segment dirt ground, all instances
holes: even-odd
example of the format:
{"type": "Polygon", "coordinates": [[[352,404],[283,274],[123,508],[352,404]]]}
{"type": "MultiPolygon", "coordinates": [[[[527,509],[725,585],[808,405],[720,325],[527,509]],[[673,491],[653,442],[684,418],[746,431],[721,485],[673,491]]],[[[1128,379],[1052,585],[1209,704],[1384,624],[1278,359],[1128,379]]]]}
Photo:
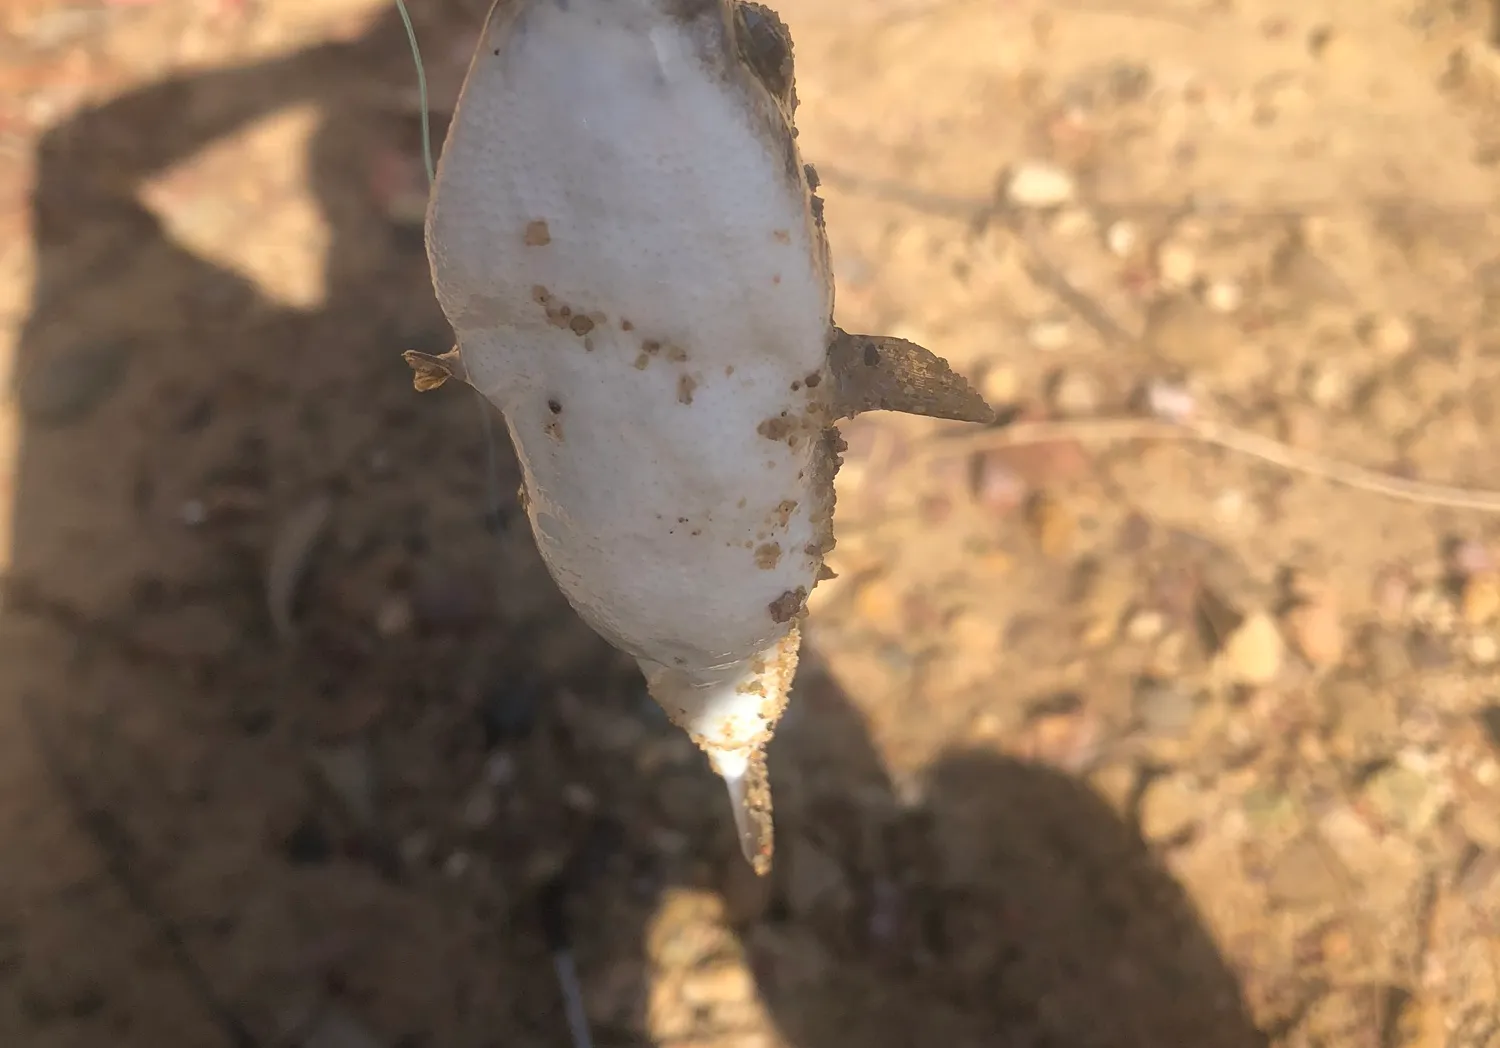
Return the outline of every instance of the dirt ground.
{"type": "MultiPolygon", "coordinates": [[[[377,0],[0,1],[0,368],[11,374],[0,422],[0,1045],[33,1048],[538,1048],[569,1043],[548,937],[566,916],[596,1043],[703,1048],[905,1046],[1497,1048],[1500,1033],[1500,526],[1482,511],[1399,501],[1191,442],[944,443],[967,429],[875,413],[847,426],[833,581],[818,588],[798,693],[771,755],[779,824],[776,874],[759,884],[738,856],[719,784],[645,696],[635,668],[583,628],[549,581],[513,497],[517,476],[501,431],[493,464],[473,394],[452,388],[417,396],[399,353],[450,345],[426,275],[414,76],[398,19],[377,0]]],[[[797,47],[802,150],[823,174],[843,325],[911,337],[944,354],[1020,418],[1200,417],[1400,477],[1500,490],[1500,64],[1493,10],[1470,0],[785,0],[797,47]]],[[[488,0],[414,0],[441,130],[488,0]]]]}

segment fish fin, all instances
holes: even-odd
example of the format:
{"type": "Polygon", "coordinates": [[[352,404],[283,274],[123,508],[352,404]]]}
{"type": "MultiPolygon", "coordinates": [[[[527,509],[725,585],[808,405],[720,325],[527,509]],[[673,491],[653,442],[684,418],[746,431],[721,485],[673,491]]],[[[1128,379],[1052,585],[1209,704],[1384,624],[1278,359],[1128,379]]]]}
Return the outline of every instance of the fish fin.
{"type": "Polygon", "coordinates": [[[675,724],[682,728],[705,753],[711,766],[727,786],[737,836],[745,857],[759,875],[771,870],[774,840],[771,788],[765,762],[765,751],[784,712],[795,675],[800,645],[800,631],[794,623],[788,632],[730,674],[710,682],[696,681],[681,671],[644,658],[637,658],[650,694],[675,724]]]}
{"type": "Polygon", "coordinates": [[[441,355],[434,355],[414,350],[403,352],[403,358],[414,371],[413,383],[417,392],[426,392],[439,388],[451,377],[468,383],[467,370],[461,359],[459,348],[455,346],[441,355]]]}
{"type": "Polygon", "coordinates": [[[771,813],[771,777],[766,770],[766,755],[764,750],[754,750],[747,754],[742,751],[717,755],[711,762],[729,791],[729,805],[734,814],[734,830],[740,841],[740,851],[757,875],[762,877],[771,872],[771,859],[776,847],[776,825],[771,813]]]}
{"type": "Polygon", "coordinates": [[[995,420],[995,413],[980,394],[943,359],[924,347],[897,337],[853,334],[836,327],[828,348],[828,360],[835,382],[837,418],[850,418],[870,410],[889,410],[941,419],[989,424],[995,420]]]}

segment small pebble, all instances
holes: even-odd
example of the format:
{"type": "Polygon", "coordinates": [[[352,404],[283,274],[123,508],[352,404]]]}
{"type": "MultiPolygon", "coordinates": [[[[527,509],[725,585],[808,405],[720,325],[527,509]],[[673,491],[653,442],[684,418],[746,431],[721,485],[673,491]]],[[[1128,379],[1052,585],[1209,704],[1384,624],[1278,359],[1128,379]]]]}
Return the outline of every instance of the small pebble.
{"type": "Polygon", "coordinates": [[[1405,573],[1396,567],[1385,567],[1380,570],[1376,577],[1373,587],[1373,599],[1377,613],[1383,621],[1389,624],[1399,622],[1405,613],[1410,594],[1410,583],[1405,573]]]}
{"type": "Polygon", "coordinates": [[[1133,714],[1143,730],[1154,735],[1173,736],[1186,731],[1193,721],[1197,706],[1194,695],[1174,682],[1146,677],[1140,681],[1134,691],[1133,714]]]}
{"type": "Polygon", "coordinates": [[[1156,779],[1146,789],[1140,803],[1140,827],[1142,836],[1148,841],[1155,843],[1169,842],[1191,830],[1202,815],[1203,804],[1200,794],[1183,774],[1156,779]]]}
{"type": "Polygon", "coordinates": [[[1485,544],[1471,539],[1466,539],[1456,544],[1450,555],[1453,573],[1463,577],[1494,572],[1499,568],[1494,556],[1485,544]]]}
{"type": "Polygon", "coordinates": [[[1037,542],[1045,555],[1052,558],[1060,558],[1066,555],[1071,547],[1076,529],[1076,522],[1072,514],[1062,502],[1040,491],[1027,504],[1027,518],[1037,542]]]}
{"type": "Polygon", "coordinates": [[[1197,274],[1197,259],[1192,249],[1185,245],[1172,241],[1167,241],[1158,248],[1156,259],[1156,267],[1162,286],[1171,289],[1185,289],[1192,284],[1197,274]]]}
{"type": "Polygon", "coordinates": [[[1006,198],[1013,205],[1025,208],[1040,209],[1057,207],[1068,203],[1075,198],[1076,186],[1072,175],[1059,166],[1040,160],[1027,160],[1020,163],[1012,170],[1006,186],[1006,198]]]}
{"type": "Polygon", "coordinates": [[[498,807],[492,789],[488,783],[482,783],[473,790],[464,806],[461,817],[464,824],[473,829],[483,828],[493,821],[498,807]]]}
{"type": "Polygon", "coordinates": [[[1471,637],[1468,644],[1468,654],[1471,661],[1477,666],[1491,666],[1500,660],[1500,640],[1490,634],[1478,634],[1471,637]]]}
{"type": "Polygon", "coordinates": [[[1229,489],[1224,491],[1215,498],[1213,504],[1213,511],[1215,516],[1222,524],[1234,524],[1240,522],[1244,516],[1247,506],[1247,499],[1244,492],[1238,489],[1229,489]]]}
{"type": "Polygon", "coordinates": [[[1243,304],[1244,291],[1237,282],[1226,279],[1211,281],[1204,290],[1204,302],[1215,312],[1225,314],[1236,312],[1243,304]]]}
{"type": "Polygon", "coordinates": [[[1097,381],[1089,373],[1077,370],[1064,372],[1055,379],[1051,392],[1051,398],[1056,411],[1061,415],[1068,417],[1090,416],[1097,412],[1101,397],[1097,381]]]}
{"type": "Polygon", "coordinates": [[[1392,316],[1375,319],[1368,327],[1365,333],[1365,340],[1369,346],[1385,357],[1396,357],[1404,354],[1410,350],[1414,344],[1414,334],[1409,324],[1401,318],[1392,316]]]}
{"type": "Polygon", "coordinates": [[[1350,385],[1347,373],[1332,365],[1319,367],[1308,381],[1307,392],[1309,397],[1316,406],[1323,408],[1333,408],[1347,400],[1350,392],[1350,385]]]}
{"type": "Polygon", "coordinates": [[[1046,318],[1035,321],[1029,325],[1026,336],[1029,344],[1035,349],[1051,352],[1066,348],[1072,338],[1067,320],[1046,318]]]}
{"type": "Polygon", "coordinates": [[[399,849],[403,863],[409,867],[414,867],[422,863],[430,852],[432,843],[430,838],[425,832],[417,831],[402,838],[399,849]]]}
{"type": "Polygon", "coordinates": [[[355,741],[325,748],[314,753],[312,759],[314,767],[325,785],[359,824],[368,828],[377,822],[376,774],[372,754],[362,740],[355,741]]]}
{"type": "Polygon", "coordinates": [[[986,454],[978,457],[974,467],[974,496],[977,503],[990,511],[1000,513],[1009,513],[1021,506],[1027,495],[1028,486],[1022,477],[1002,455],[986,454]]]}
{"type": "Polygon", "coordinates": [[[1324,596],[1299,605],[1288,613],[1287,624],[1294,646],[1307,661],[1316,667],[1329,667],[1343,660],[1346,644],[1345,632],[1339,610],[1330,597],[1324,596]]]}
{"type": "Polygon", "coordinates": [[[1093,217],[1088,211],[1078,207],[1066,207],[1058,212],[1052,224],[1052,230],[1061,237],[1076,240],[1092,235],[1095,231],[1096,227],[1093,217]]]}
{"type": "Polygon", "coordinates": [[[1106,233],[1106,244],[1110,252],[1120,258],[1126,258],[1134,252],[1140,241],[1139,229],[1130,222],[1121,220],[1111,224],[1106,233]]]}
{"type": "Polygon", "coordinates": [[[1147,409],[1154,417],[1174,422],[1184,422],[1192,418],[1197,412],[1196,398],[1186,386],[1161,380],[1151,380],[1146,387],[1145,396],[1147,409]]]}
{"type": "Polygon", "coordinates": [[[394,595],[385,599],[378,610],[376,618],[376,630],[383,637],[390,638],[409,633],[414,622],[414,615],[410,602],[402,596],[394,595]]]}
{"type": "Polygon", "coordinates": [[[1224,670],[1232,683],[1253,687],[1264,686],[1273,682],[1280,673],[1284,655],[1284,644],[1281,634],[1273,620],[1263,612],[1256,612],[1247,616],[1227,639],[1220,654],[1224,670]]]}
{"type": "Polygon", "coordinates": [[[310,1026],[301,1031],[297,1043],[302,1048],[385,1048],[385,1042],[368,1029],[361,1021],[338,1007],[320,1009],[310,1026]]]}
{"type": "Polygon", "coordinates": [[[1493,620],[1500,612],[1500,574],[1491,570],[1470,575],[1464,582],[1460,605],[1463,620],[1471,626],[1482,626],[1493,620]]]}
{"type": "Polygon", "coordinates": [[[503,787],[514,781],[516,773],[515,761],[510,753],[503,751],[498,751],[489,755],[486,759],[483,770],[485,781],[493,787],[503,787]]]}
{"type": "Polygon", "coordinates": [[[1162,634],[1165,628],[1165,618],[1160,612],[1153,610],[1141,610],[1130,616],[1126,623],[1125,634],[1129,640],[1139,643],[1152,641],[1162,634]]]}
{"type": "Polygon", "coordinates": [[[1006,364],[996,363],[986,368],[981,383],[981,391],[988,403],[993,406],[1007,405],[1015,401],[1019,392],[1019,380],[1014,368],[1006,364]]]}
{"type": "Polygon", "coordinates": [[[1305,835],[1294,840],[1272,861],[1266,887],[1268,895],[1276,906],[1297,908],[1318,906],[1337,898],[1351,878],[1335,852],[1317,837],[1305,835]]]}
{"type": "Polygon", "coordinates": [[[586,787],[578,783],[569,783],[563,788],[562,795],[564,803],[570,808],[576,811],[586,813],[594,811],[597,807],[597,801],[593,793],[586,787]]]}

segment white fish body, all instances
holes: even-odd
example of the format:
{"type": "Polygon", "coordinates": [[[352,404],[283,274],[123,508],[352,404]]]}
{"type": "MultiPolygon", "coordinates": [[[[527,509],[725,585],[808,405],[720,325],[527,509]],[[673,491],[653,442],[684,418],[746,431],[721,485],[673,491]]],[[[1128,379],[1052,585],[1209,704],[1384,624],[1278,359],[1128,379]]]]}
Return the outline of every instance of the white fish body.
{"type": "Polygon", "coordinates": [[[833,324],[833,288],[819,208],[793,141],[790,42],[768,9],[723,0],[499,0],[490,13],[449,130],[428,212],[427,241],[436,295],[457,336],[457,351],[437,359],[409,353],[422,389],[458,373],[502,411],[521,464],[528,515],[542,556],[565,596],[593,630],[637,659],[652,695],[704,750],[729,785],[742,844],[757,869],[768,869],[771,845],[770,797],[762,758],[795,675],[801,617],[832,544],[833,481],[840,448],[834,420],[870,407],[902,407],[950,417],[987,418],[984,403],[936,358],[904,342],[844,336],[833,324]]]}

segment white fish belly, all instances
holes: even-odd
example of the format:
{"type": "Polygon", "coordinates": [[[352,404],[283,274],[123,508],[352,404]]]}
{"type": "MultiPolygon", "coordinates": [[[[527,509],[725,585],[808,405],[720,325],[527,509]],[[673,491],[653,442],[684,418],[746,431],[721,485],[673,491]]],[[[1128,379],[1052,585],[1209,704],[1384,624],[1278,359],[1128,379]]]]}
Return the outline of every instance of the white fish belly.
{"type": "Polygon", "coordinates": [[[438,299],[456,331],[471,381],[502,410],[522,464],[538,546],[563,592],[595,630],[636,656],[698,676],[754,656],[787,632],[821,566],[817,455],[829,413],[825,355],[831,320],[831,289],[818,264],[805,189],[750,116],[738,86],[705,69],[681,26],[592,15],[596,3],[572,3],[568,9],[537,3],[504,33],[494,28],[476,56],[445,148],[429,218],[429,245],[438,299]]]}

